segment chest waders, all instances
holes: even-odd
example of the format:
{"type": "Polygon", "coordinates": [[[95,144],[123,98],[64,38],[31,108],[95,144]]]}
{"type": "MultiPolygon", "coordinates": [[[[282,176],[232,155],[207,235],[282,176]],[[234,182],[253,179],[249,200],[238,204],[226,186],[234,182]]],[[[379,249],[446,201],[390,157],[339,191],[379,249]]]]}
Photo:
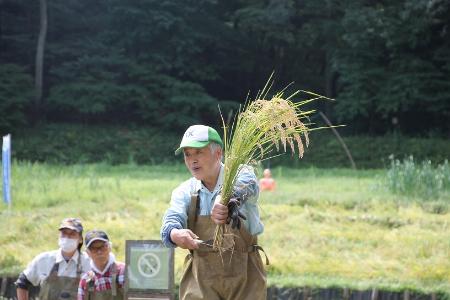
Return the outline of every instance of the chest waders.
{"type": "MultiPolygon", "coordinates": [[[[93,275],[87,283],[88,288],[87,295],[88,300],[124,300],[123,292],[123,288],[118,288],[117,277],[118,270],[117,269],[117,265],[113,262],[111,273],[112,273],[111,284],[111,289],[103,291],[95,291],[95,276],[93,275]]],[[[92,272],[94,271],[89,271],[92,272]]]]}
{"type": "MultiPolygon", "coordinates": [[[[257,237],[250,235],[248,231],[242,225],[241,228],[232,230],[234,241],[234,251],[226,251],[222,253],[222,256],[211,248],[202,246],[188,254],[185,260],[185,268],[180,285],[180,300],[261,300],[266,299],[266,275],[262,261],[258,251],[263,249],[257,243],[257,237]]],[[[188,228],[194,232],[202,241],[209,241],[213,239],[216,225],[211,219],[209,215],[205,216],[199,215],[200,207],[200,200],[197,194],[192,194],[190,206],[188,214],[188,228]]],[[[267,256],[266,263],[268,264],[267,256]]]]}
{"type": "Polygon", "coordinates": [[[40,284],[39,300],[77,300],[77,295],[78,287],[81,275],[81,252],[78,257],[77,266],[76,276],[75,278],[64,276],[58,276],[59,263],[55,263],[50,272],[49,276],[40,284]]]}

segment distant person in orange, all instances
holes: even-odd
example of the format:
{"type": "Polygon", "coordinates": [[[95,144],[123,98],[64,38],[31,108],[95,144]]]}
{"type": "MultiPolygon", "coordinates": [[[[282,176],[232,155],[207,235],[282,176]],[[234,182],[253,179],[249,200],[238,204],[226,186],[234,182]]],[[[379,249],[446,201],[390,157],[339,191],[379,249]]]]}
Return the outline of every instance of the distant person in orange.
{"type": "Polygon", "coordinates": [[[263,191],[267,190],[268,191],[274,191],[276,186],[275,180],[271,177],[271,172],[269,169],[265,169],[263,172],[263,178],[261,178],[259,182],[260,186],[260,190],[263,191]]]}

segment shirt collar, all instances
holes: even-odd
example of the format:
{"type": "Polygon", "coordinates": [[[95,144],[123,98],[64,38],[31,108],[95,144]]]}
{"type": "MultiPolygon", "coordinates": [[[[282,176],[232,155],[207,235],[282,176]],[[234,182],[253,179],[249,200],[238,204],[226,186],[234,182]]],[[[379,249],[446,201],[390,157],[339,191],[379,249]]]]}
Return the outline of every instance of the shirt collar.
{"type": "MultiPolygon", "coordinates": [[[[56,257],[56,263],[61,263],[59,262],[65,261],[65,260],[62,254],[62,250],[60,248],[57,252],[56,257]]],[[[77,250],[72,256],[69,260],[70,262],[71,260],[74,261],[76,263],[77,263],[79,255],[79,251],[77,250]]]]}
{"type": "Polygon", "coordinates": [[[109,269],[111,265],[115,262],[115,258],[114,254],[110,252],[109,254],[109,258],[108,262],[103,271],[100,271],[95,265],[92,259],[90,261],[90,265],[93,270],[97,273],[101,275],[104,275],[109,269]]]}
{"type": "MultiPolygon", "coordinates": [[[[212,193],[216,193],[220,191],[222,187],[224,174],[224,165],[221,161],[220,165],[220,169],[218,179],[212,193]]],[[[209,192],[209,190],[205,187],[201,181],[196,179],[196,191],[203,189],[209,192]]]]}

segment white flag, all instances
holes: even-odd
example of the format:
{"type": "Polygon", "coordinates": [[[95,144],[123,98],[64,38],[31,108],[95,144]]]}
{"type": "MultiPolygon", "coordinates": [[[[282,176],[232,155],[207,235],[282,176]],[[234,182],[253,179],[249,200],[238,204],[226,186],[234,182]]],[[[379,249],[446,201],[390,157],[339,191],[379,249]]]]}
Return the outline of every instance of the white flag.
{"type": "Polygon", "coordinates": [[[10,181],[11,171],[10,166],[11,168],[11,137],[9,133],[8,135],[7,135],[3,137],[2,155],[2,159],[3,181],[3,194],[4,202],[8,204],[11,204],[10,181]]]}

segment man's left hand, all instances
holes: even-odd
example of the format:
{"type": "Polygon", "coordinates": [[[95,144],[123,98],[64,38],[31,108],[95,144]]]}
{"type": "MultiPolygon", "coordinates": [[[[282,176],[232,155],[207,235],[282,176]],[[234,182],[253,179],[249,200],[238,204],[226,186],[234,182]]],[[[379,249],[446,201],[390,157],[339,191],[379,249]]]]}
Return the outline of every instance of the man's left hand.
{"type": "Polygon", "coordinates": [[[234,229],[240,229],[242,221],[242,220],[246,220],[246,218],[240,211],[240,207],[241,203],[239,198],[231,198],[228,203],[227,207],[229,212],[228,213],[229,216],[226,223],[229,224],[231,223],[231,227],[234,229]]]}

